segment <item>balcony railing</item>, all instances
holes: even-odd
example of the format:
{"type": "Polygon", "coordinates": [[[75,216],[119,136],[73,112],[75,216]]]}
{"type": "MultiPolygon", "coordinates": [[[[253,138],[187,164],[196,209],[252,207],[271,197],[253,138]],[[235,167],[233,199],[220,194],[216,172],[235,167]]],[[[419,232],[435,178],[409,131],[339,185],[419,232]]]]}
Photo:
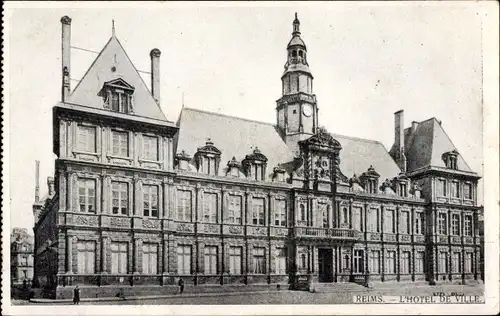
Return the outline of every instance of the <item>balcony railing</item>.
{"type": "Polygon", "coordinates": [[[362,235],[357,231],[352,229],[338,228],[325,228],[303,227],[294,228],[296,237],[324,238],[345,239],[359,239],[362,235]]]}

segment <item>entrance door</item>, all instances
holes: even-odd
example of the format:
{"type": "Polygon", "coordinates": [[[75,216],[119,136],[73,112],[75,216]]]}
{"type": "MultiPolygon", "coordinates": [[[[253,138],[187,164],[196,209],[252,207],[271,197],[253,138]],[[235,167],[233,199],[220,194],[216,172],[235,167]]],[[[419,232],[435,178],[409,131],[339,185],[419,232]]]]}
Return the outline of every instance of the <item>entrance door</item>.
{"type": "Polygon", "coordinates": [[[332,270],[333,253],[332,249],[325,249],[319,248],[318,251],[318,255],[319,273],[318,278],[319,276],[319,282],[333,282],[333,268],[332,270]]]}

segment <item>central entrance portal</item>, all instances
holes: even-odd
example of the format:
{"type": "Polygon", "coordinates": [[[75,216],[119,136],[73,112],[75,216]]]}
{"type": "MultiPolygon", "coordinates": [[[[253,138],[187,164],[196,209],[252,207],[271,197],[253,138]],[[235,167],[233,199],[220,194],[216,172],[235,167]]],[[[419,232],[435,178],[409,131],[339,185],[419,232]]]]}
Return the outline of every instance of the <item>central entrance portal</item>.
{"type": "Polygon", "coordinates": [[[318,270],[319,274],[318,276],[319,282],[333,282],[333,253],[332,249],[319,248],[318,251],[318,260],[319,268],[318,270]]]}

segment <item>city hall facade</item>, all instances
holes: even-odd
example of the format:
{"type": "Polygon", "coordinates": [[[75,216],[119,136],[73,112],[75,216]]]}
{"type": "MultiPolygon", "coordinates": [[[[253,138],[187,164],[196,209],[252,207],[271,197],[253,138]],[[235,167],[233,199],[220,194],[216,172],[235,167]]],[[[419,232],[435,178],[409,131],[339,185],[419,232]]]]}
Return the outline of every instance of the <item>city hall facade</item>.
{"type": "Polygon", "coordinates": [[[276,124],[270,124],[183,107],[176,123],[167,120],[160,107],[160,50],[151,50],[151,92],[146,86],[114,33],[86,73],[73,90],[70,86],[70,17],[61,18],[62,32],[62,99],[53,109],[53,151],[56,155],[54,179],[49,179],[49,193],[44,199],[36,201],[33,207],[35,218],[35,285],[52,289],[77,285],[101,287],[108,285],[137,286],[170,286],[182,278],[186,284],[201,285],[252,284],[293,284],[304,275],[316,282],[364,282],[367,275],[374,282],[428,282],[479,281],[481,275],[479,221],[483,209],[477,205],[477,173],[471,170],[442,128],[440,120],[433,118],[404,127],[403,111],[395,112],[394,123],[395,141],[389,152],[377,141],[333,134],[320,127],[321,121],[305,44],[301,37],[299,20],[295,16],[282,76],[282,94],[276,102],[276,124]]]}

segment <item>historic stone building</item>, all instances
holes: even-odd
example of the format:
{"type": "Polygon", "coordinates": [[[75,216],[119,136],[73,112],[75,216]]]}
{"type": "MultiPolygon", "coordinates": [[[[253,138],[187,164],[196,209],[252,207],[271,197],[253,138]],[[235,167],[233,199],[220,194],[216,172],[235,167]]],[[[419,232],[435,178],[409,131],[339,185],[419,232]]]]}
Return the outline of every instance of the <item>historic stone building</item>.
{"type": "Polygon", "coordinates": [[[10,237],[11,245],[10,243],[11,263],[10,267],[11,271],[11,284],[15,285],[24,284],[30,285],[33,278],[33,257],[34,245],[33,236],[29,234],[26,228],[13,228],[10,237]]]}
{"type": "Polygon", "coordinates": [[[35,278],[42,285],[53,289],[78,284],[103,287],[107,284],[169,286],[181,277],[189,284],[292,284],[301,276],[311,275],[315,282],[364,282],[366,274],[374,281],[410,282],[414,281],[441,282],[476,280],[480,277],[480,237],[478,233],[477,174],[470,169],[443,129],[439,120],[433,118],[404,127],[402,111],[395,113],[395,143],[389,152],[377,141],[332,134],[320,127],[320,117],[305,43],[301,37],[299,20],[295,17],[282,80],[282,94],[276,102],[276,125],[184,107],[176,124],[167,120],[160,108],[160,50],[151,50],[151,92],[146,86],[114,33],[75,89],[70,89],[70,17],[62,19],[62,100],[53,109],[55,168],[55,189],[42,206],[34,208],[36,245],[35,278]]]}

